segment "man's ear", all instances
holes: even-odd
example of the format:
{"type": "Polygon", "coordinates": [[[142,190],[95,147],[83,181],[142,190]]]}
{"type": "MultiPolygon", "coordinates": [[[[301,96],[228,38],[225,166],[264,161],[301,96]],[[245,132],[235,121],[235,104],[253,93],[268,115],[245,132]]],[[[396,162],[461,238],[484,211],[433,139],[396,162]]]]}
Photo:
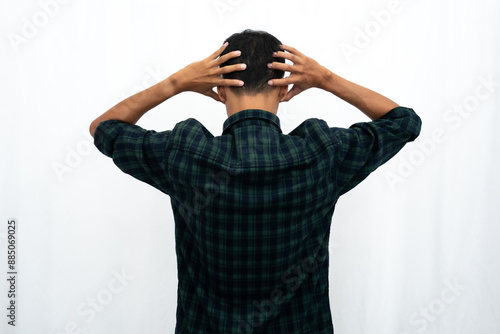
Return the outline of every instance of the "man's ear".
{"type": "Polygon", "coordinates": [[[287,94],[288,90],[288,85],[286,86],[281,86],[279,87],[280,89],[278,97],[279,95],[279,102],[283,102],[287,94]]]}
{"type": "Polygon", "coordinates": [[[223,86],[217,86],[217,92],[221,101],[224,105],[227,99],[226,93],[225,91],[225,87],[223,86]]]}

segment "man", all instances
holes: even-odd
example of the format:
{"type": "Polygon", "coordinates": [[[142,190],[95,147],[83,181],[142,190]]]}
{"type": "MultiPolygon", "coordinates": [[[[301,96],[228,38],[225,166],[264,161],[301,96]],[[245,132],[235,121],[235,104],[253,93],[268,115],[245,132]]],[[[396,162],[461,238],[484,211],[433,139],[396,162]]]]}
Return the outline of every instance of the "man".
{"type": "Polygon", "coordinates": [[[284,45],[269,33],[247,30],[230,37],[223,46],[205,60],[191,64],[163,81],[119,103],[94,121],[90,127],[96,146],[123,171],[169,195],[174,213],[176,246],[178,265],[178,300],[176,333],[334,333],[329,303],[328,276],[328,245],[331,221],[336,201],[399,151],[408,142],[419,136],[421,121],[413,110],[402,107],[382,95],[343,79],[295,49],[284,45]],[[308,119],[287,135],[282,133],[277,113],[279,102],[288,101],[303,91],[315,87],[328,91],[356,107],[373,121],[354,124],[349,129],[329,127],[326,122],[318,119],[308,119]],[[225,104],[228,117],[224,122],[222,135],[214,136],[199,122],[191,118],[176,124],[173,130],[156,133],[134,125],[144,113],[171,97],[185,91],[199,92],[225,104]]]}

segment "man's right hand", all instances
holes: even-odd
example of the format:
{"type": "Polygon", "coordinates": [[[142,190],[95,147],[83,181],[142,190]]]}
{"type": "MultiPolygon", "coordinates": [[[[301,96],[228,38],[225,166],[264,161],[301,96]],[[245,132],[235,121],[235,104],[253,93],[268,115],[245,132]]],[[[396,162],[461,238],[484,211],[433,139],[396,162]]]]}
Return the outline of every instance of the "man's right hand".
{"type": "Polygon", "coordinates": [[[291,47],[282,45],[282,51],[274,52],[274,57],[279,57],[287,59],[294,63],[293,65],[277,62],[268,64],[269,68],[290,72],[290,76],[282,79],[274,79],[269,81],[269,85],[274,86],[284,86],[292,84],[294,85],[287,93],[283,101],[288,101],[295,96],[307,89],[314,87],[320,88],[333,94],[357,108],[373,120],[381,117],[394,108],[398,107],[398,104],[382,95],[362,86],[358,85],[339,76],[321,65],[313,59],[308,57],[291,47]]]}
{"type": "Polygon", "coordinates": [[[275,52],[273,56],[277,58],[284,58],[293,62],[293,65],[278,62],[274,62],[267,65],[270,68],[290,72],[290,76],[282,79],[274,79],[269,81],[269,85],[274,86],[285,86],[293,84],[293,86],[288,92],[284,100],[284,101],[288,101],[300,93],[310,88],[316,87],[324,89],[323,83],[327,81],[331,72],[313,59],[306,56],[294,48],[286,45],[281,45],[282,51],[275,52]]]}
{"type": "Polygon", "coordinates": [[[244,86],[243,81],[235,79],[222,79],[221,75],[237,71],[242,71],[246,69],[246,64],[242,63],[223,67],[218,66],[233,58],[239,57],[242,51],[234,51],[221,56],[222,52],[227,48],[228,44],[227,42],[210,56],[200,61],[195,62],[183,68],[172,76],[176,93],[187,91],[193,91],[211,97],[215,100],[221,102],[219,95],[212,90],[216,86],[244,86]]]}

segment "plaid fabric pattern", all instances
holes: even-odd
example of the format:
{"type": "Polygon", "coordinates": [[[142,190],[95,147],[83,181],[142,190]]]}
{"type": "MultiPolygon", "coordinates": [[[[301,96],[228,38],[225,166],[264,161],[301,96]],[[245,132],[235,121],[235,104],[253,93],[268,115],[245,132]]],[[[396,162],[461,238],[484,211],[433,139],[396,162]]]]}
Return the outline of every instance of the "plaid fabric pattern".
{"type": "Polygon", "coordinates": [[[178,123],[172,130],[162,132],[148,131],[136,126],[113,120],[100,123],[95,133],[95,144],[102,153],[110,157],[121,170],[169,195],[174,213],[176,246],[178,265],[178,299],[176,333],[302,333],[334,333],[329,300],[329,258],[328,247],[331,221],[338,198],[364,180],[369,174],[396,154],[406,143],[415,139],[420,134],[421,120],[411,108],[397,107],[378,120],[356,123],[347,129],[331,127],[321,119],[308,119],[287,135],[282,133],[278,116],[263,110],[244,110],[226,118],[221,136],[214,136],[198,121],[191,118],[178,123]]]}

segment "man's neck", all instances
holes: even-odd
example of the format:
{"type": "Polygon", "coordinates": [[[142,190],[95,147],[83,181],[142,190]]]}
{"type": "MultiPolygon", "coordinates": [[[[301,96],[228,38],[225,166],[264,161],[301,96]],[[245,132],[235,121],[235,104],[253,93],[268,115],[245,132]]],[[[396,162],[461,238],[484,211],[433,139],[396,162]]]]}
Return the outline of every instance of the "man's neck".
{"type": "Polygon", "coordinates": [[[279,104],[276,98],[270,95],[262,94],[252,95],[248,95],[242,94],[226,101],[226,105],[227,113],[228,117],[240,111],[248,109],[259,109],[267,111],[272,113],[276,115],[278,110],[278,106],[279,104]]]}

